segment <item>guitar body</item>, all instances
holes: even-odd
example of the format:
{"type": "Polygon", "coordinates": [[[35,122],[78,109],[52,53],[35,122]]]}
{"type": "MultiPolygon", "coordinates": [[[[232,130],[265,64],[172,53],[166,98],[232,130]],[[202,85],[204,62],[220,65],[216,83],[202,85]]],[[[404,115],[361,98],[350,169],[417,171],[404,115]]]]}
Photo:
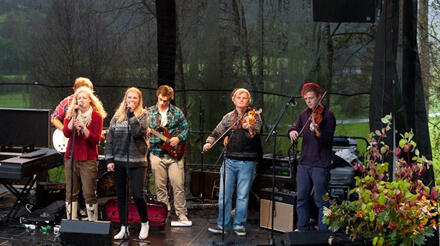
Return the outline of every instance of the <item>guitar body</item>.
{"type": "Polygon", "coordinates": [[[53,132],[53,136],[52,141],[54,147],[58,152],[65,153],[68,143],[69,139],[65,137],[62,131],[57,129],[53,132]]]}
{"type": "MultiPolygon", "coordinates": [[[[185,152],[186,147],[186,143],[182,141],[180,142],[179,143],[177,146],[173,147],[168,143],[163,141],[158,147],[164,150],[174,159],[178,161],[179,160],[182,158],[185,152]]],[[[171,135],[168,130],[163,127],[160,127],[158,128],[162,130],[164,136],[170,139],[175,136],[171,135]]]]}

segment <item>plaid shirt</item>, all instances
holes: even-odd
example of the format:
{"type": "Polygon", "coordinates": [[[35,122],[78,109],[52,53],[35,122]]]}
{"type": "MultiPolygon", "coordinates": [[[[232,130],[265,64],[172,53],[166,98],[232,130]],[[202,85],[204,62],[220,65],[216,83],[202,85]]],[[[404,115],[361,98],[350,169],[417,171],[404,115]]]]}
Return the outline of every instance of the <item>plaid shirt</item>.
{"type": "MultiPolygon", "coordinates": [[[[167,113],[167,123],[164,127],[174,136],[178,137],[180,141],[186,141],[189,129],[188,123],[184,116],[183,112],[175,106],[170,104],[167,113]]],[[[150,120],[149,124],[150,128],[157,130],[160,125],[161,121],[161,115],[158,108],[157,103],[156,105],[149,107],[148,110],[150,120]]],[[[166,151],[162,150],[157,146],[162,142],[159,138],[151,134],[150,139],[151,146],[150,147],[150,152],[155,155],[159,157],[169,157],[166,151]]]]}
{"type": "Polygon", "coordinates": [[[69,106],[73,99],[73,95],[70,95],[62,100],[51,115],[51,119],[57,119],[63,122],[63,120],[67,111],[69,106]]]}

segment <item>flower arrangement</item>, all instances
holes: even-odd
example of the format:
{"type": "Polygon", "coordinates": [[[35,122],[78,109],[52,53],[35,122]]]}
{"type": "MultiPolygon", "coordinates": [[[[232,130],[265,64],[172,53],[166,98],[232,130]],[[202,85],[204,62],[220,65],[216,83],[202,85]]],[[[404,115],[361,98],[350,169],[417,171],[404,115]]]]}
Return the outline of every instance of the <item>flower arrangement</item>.
{"type": "Polygon", "coordinates": [[[391,129],[391,114],[381,118],[386,127],[369,134],[369,145],[367,149],[365,164],[359,163],[354,166],[361,173],[360,177],[355,177],[356,182],[355,187],[349,193],[357,193],[357,199],[352,201],[343,201],[340,205],[332,201],[330,207],[324,209],[323,222],[329,225],[333,231],[344,229],[345,233],[350,235],[351,240],[358,238],[370,239],[373,245],[423,245],[427,237],[432,236],[437,228],[436,216],[438,215],[438,192],[436,187],[430,188],[419,179],[433,163],[421,155],[413,139],[414,135],[412,131],[401,135],[400,143],[393,151],[382,141],[386,136],[386,132],[391,129]],[[390,154],[394,154],[397,160],[395,168],[394,180],[389,181],[388,167],[389,163],[384,160],[390,154]]]}

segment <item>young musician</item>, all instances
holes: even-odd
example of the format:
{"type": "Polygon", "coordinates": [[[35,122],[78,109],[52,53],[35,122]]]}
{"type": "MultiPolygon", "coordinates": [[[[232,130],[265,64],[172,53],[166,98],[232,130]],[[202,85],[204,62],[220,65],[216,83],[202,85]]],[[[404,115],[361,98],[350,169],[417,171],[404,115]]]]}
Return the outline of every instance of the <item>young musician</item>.
{"type": "Polygon", "coordinates": [[[302,136],[303,138],[296,178],[297,186],[297,231],[310,230],[309,225],[309,198],[313,189],[315,203],[319,210],[318,227],[319,230],[328,230],[328,226],[322,223],[323,207],[328,205],[328,201],[323,201],[323,196],[327,193],[330,174],[330,168],[332,153],[332,143],[336,122],[334,115],[327,106],[319,102],[324,92],[318,84],[312,82],[304,84],[301,93],[307,107],[299,116],[294,126],[287,131],[291,141],[297,141],[298,137],[302,136]],[[316,120],[320,118],[320,122],[316,120]]]}
{"type": "MultiPolygon", "coordinates": [[[[72,94],[62,100],[51,115],[51,122],[58,130],[62,131],[63,129],[63,121],[64,119],[69,106],[73,98],[73,94],[72,94]]],[[[79,77],[75,80],[73,88],[74,92],[79,88],[83,86],[87,87],[93,91],[93,85],[91,81],[87,78],[83,77],[79,77]]]]}
{"type": "Polygon", "coordinates": [[[75,91],[64,122],[63,133],[69,140],[65,154],[65,161],[64,161],[66,185],[66,210],[68,219],[77,219],[77,212],[79,189],[80,182],[82,183],[83,195],[86,203],[87,213],[89,221],[96,221],[98,215],[97,211],[98,207],[96,195],[96,180],[98,168],[97,157],[98,159],[97,147],[103,127],[103,119],[107,116],[100,100],[94,95],[92,90],[86,87],[80,87],[75,91]],[[75,137],[73,152],[73,174],[71,172],[71,143],[73,134],[75,137]],[[72,202],[72,216],[70,218],[70,203],[72,202]],[[71,174],[73,177],[73,184],[71,184],[71,174]],[[73,194],[71,194],[71,186],[73,186],[73,194]]]}
{"type": "Polygon", "coordinates": [[[253,177],[257,162],[261,154],[261,143],[259,137],[262,125],[262,120],[260,115],[256,113],[254,125],[246,121],[246,115],[251,99],[249,91],[243,88],[236,88],[232,94],[232,101],[235,106],[234,110],[226,114],[207,139],[203,149],[205,151],[209,150],[214,142],[232,125],[236,124],[228,134],[228,140],[225,141],[226,147],[224,164],[221,168],[220,175],[219,208],[219,213],[217,221],[217,227],[208,228],[209,231],[215,233],[222,233],[223,217],[223,206],[225,206],[225,211],[224,232],[229,231],[230,223],[230,216],[234,186],[235,184],[237,188],[236,210],[234,218],[233,227],[234,233],[239,236],[246,236],[245,224],[247,219],[247,214],[249,193],[253,181],[253,177]],[[223,204],[223,178],[223,169],[226,168],[225,193],[225,204],[223,204]]]}
{"type": "Polygon", "coordinates": [[[148,127],[148,113],[143,107],[142,93],[138,88],[132,87],[126,90],[125,95],[110,123],[109,133],[107,137],[105,155],[108,170],[115,171],[114,175],[116,186],[116,192],[118,199],[118,206],[121,224],[121,229],[119,233],[114,236],[114,239],[123,239],[126,231],[126,195],[126,172],[128,167],[128,174],[130,189],[138,211],[141,221],[141,229],[138,238],[142,240],[148,238],[149,226],[146,202],[143,195],[143,188],[147,164],[147,154],[148,150],[147,143],[146,134],[148,127]]]}
{"type": "MultiPolygon", "coordinates": [[[[150,156],[151,166],[155,181],[156,192],[158,200],[165,203],[170,211],[171,207],[168,197],[167,186],[168,177],[172,187],[174,198],[174,208],[180,222],[188,222],[184,185],[184,164],[182,160],[176,160],[171,157],[168,152],[158,147],[162,143],[159,137],[152,134],[150,136],[150,156]]],[[[157,130],[158,127],[164,127],[167,131],[174,136],[170,140],[170,145],[174,147],[180,143],[186,141],[189,129],[188,124],[181,110],[169,102],[174,99],[174,91],[170,86],[162,85],[156,90],[157,104],[148,108],[149,116],[149,127],[157,130]]]]}

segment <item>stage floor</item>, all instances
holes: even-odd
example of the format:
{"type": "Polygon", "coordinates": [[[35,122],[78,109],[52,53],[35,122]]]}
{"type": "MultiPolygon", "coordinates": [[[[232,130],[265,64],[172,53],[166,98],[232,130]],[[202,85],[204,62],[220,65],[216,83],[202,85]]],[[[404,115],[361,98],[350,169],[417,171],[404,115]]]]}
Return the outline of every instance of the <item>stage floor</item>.
{"type": "MultiPolygon", "coordinates": [[[[130,229],[130,241],[122,243],[120,240],[114,240],[112,245],[155,245],[159,246],[164,245],[213,245],[213,242],[221,242],[222,238],[221,235],[214,235],[208,231],[208,227],[215,226],[217,215],[217,207],[209,206],[202,208],[191,202],[188,202],[188,207],[193,208],[189,210],[189,219],[193,222],[193,227],[170,227],[170,219],[163,229],[156,227],[151,228],[149,236],[147,240],[142,241],[138,239],[139,226],[133,225],[130,229]]],[[[31,232],[26,231],[23,226],[0,225],[0,246],[7,245],[62,245],[60,238],[56,239],[54,232],[44,234],[39,231],[31,232]]],[[[271,235],[270,230],[259,228],[259,211],[250,210],[248,218],[247,232],[247,236],[243,237],[239,237],[232,233],[225,234],[225,241],[229,243],[228,245],[268,245],[271,235]]],[[[13,198],[10,195],[0,198],[0,215],[6,215],[10,204],[12,207],[13,198]]],[[[284,233],[274,232],[274,238],[278,241],[284,233]]],[[[119,224],[114,224],[113,229],[116,234],[119,230],[119,224]]],[[[176,219],[174,214],[171,219],[176,219]]]]}

